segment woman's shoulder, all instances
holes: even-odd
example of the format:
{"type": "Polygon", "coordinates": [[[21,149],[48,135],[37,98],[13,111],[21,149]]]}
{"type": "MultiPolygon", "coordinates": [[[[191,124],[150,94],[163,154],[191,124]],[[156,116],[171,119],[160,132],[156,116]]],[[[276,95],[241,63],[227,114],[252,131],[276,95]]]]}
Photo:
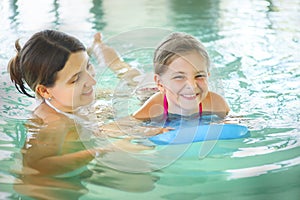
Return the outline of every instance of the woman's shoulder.
{"type": "Polygon", "coordinates": [[[59,113],[58,113],[51,108],[47,105],[44,103],[42,103],[34,110],[33,115],[37,118],[38,118],[43,121],[44,124],[50,124],[56,122],[61,122],[61,123],[69,121],[67,117],[59,113]]]}

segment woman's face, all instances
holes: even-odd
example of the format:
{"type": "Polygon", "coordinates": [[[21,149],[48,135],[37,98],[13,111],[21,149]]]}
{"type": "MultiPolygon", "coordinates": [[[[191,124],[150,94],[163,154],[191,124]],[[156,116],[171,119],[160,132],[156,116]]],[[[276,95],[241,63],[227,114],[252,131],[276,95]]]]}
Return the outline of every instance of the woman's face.
{"type": "Polygon", "coordinates": [[[188,53],[183,56],[178,57],[173,60],[168,67],[167,71],[164,74],[155,76],[155,79],[161,91],[166,95],[168,102],[169,108],[169,112],[171,113],[183,115],[190,115],[199,112],[199,106],[200,102],[204,100],[208,93],[208,74],[209,76],[208,68],[206,62],[201,55],[197,52],[191,51],[193,52],[188,53]]]}
{"type": "Polygon", "coordinates": [[[57,73],[57,78],[54,86],[48,89],[51,96],[51,104],[57,108],[65,112],[71,112],[81,106],[89,105],[94,99],[94,91],[93,87],[96,83],[94,76],[94,71],[93,67],[89,62],[89,58],[86,51],[79,51],[71,54],[64,67],[64,68],[57,73]]]}

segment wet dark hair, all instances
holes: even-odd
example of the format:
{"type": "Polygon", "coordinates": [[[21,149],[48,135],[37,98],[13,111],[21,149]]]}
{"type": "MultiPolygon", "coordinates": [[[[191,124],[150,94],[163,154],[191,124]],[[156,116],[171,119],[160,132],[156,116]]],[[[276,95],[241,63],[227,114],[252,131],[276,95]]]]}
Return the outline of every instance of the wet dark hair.
{"type": "Polygon", "coordinates": [[[63,69],[71,53],[74,53],[80,51],[86,51],[85,46],[76,38],[65,33],[59,31],[51,30],[46,30],[39,32],[35,33],[25,44],[23,48],[19,45],[19,39],[15,43],[15,47],[17,51],[17,55],[9,61],[8,68],[12,82],[14,83],[18,91],[30,97],[35,97],[28,93],[28,88],[26,87],[26,83],[30,87],[32,91],[36,90],[37,85],[41,84],[47,87],[53,87],[56,80],[57,72],[63,69]]]}
{"type": "Polygon", "coordinates": [[[153,64],[154,62],[154,68],[155,74],[161,75],[165,72],[166,72],[168,65],[176,58],[180,56],[184,56],[184,55],[193,51],[199,52],[198,53],[205,59],[207,66],[208,71],[209,71],[210,65],[210,59],[208,54],[203,44],[198,40],[194,37],[186,33],[180,32],[174,32],[169,35],[159,44],[154,53],[153,64]]]}

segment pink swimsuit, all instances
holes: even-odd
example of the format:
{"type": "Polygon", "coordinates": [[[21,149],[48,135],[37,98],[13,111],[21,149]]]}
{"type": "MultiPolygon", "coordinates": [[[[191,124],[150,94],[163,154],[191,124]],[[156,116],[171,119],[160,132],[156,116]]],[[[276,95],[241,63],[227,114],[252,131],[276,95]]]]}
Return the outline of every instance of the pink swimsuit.
{"type": "MultiPolygon", "coordinates": [[[[164,103],[163,101],[164,109],[164,116],[167,117],[168,115],[168,102],[165,94],[164,96],[164,103]]],[[[199,115],[201,118],[202,114],[202,105],[200,102],[199,107],[199,115]]]]}

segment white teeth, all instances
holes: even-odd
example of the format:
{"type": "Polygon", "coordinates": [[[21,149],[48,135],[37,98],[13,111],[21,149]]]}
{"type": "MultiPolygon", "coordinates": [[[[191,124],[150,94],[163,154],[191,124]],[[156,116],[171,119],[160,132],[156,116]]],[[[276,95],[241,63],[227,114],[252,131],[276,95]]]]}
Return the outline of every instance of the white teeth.
{"type": "Polygon", "coordinates": [[[196,95],[195,94],[191,95],[181,95],[185,97],[190,98],[196,97],[196,95]]]}

